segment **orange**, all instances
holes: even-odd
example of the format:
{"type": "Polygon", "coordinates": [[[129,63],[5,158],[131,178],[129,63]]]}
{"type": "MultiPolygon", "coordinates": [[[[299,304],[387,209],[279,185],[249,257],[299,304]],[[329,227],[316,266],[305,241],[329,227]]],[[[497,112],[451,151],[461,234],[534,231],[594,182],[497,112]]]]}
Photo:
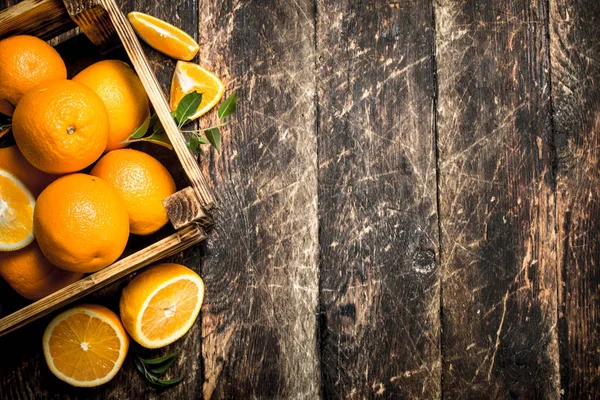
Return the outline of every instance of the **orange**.
{"type": "Polygon", "coordinates": [[[37,241],[43,253],[54,265],[67,270],[78,272],[94,272],[108,266],[118,259],[125,249],[129,234],[129,220],[124,202],[115,190],[99,178],[83,174],[72,174],[60,178],[47,187],[38,198],[34,214],[34,229],[37,241]]]}
{"type": "Polygon", "coordinates": [[[176,66],[175,72],[172,81],[170,97],[170,104],[172,111],[176,110],[179,103],[184,96],[195,91],[202,94],[202,101],[197,111],[190,119],[193,120],[198,118],[214,107],[220,100],[224,93],[225,89],[223,84],[216,75],[196,64],[179,61],[176,66]]]}
{"type": "Polygon", "coordinates": [[[105,60],[92,65],[85,69],[73,78],[74,81],[85,85],[94,91],[103,101],[108,111],[110,131],[107,147],[107,151],[125,147],[123,143],[133,132],[137,128],[141,126],[149,115],[149,99],[139,78],[131,68],[125,62],[114,60],[105,60]]]}
{"type": "Polygon", "coordinates": [[[110,152],[100,159],[90,174],[101,178],[116,190],[124,200],[129,214],[130,228],[131,233],[139,235],[148,235],[154,233],[168,223],[168,216],[162,203],[164,199],[175,193],[176,189],[175,183],[168,170],[157,160],[148,154],[133,149],[123,149],[110,152]]]}
{"type": "Polygon", "coordinates": [[[43,336],[43,349],[46,362],[51,372],[59,379],[73,386],[80,387],[95,387],[108,382],[115,376],[122,366],[127,354],[129,346],[129,339],[117,315],[106,307],[88,304],[77,306],[63,312],[54,318],[47,327],[43,336]]]}
{"type": "Polygon", "coordinates": [[[63,270],[52,265],[43,255],[35,241],[31,245],[16,251],[0,253],[0,274],[17,293],[30,300],[38,300],[66,286],[79,280],[83,275],[82,273],[72,272],[63,270]]]}
{"type": "Polygon", "coordinates": [[[129,12],[128,18],[139,37],[156,50],[176,59],[188,61],[194,58],[199,50],[199,45],[192,37],[180,29],[164,21],[146,14],[138,12],[129,12]]]}
{"type": "Polygon", "coordinates": [[[199,313],[203,301],[204,291],[204,284],[200,276],[187,267],[177,264],[160,264],[147,269],[136,276],[123,291],[120,301],[120,314],[124,327],[133,339],[141,345],[147,348],[159,348],[172,343],[179,339],[191,328],[199,313]]]}
{"type": "Polygon", "coordinates": [[[7,116],[12,116],[14,109],[14,107],[9,103],[5,100],[0,99],[0,114],[9,115],[7,116]]]}
{"type": "Polygon", "coordinates": [[[7,38],[0,41],[0,98],[8,101],[14,105],[18,104],[22,96],[30,89],[40,84],[57,80],[64,80],[67,76],[65,64],[56,50],[41,39],[31,36],[22,35],[7,38]]]}
{"type": "Polygon", "coordinates": [[[16,177],[5,170],[0,169],[0,251],[12,251],[20,249],[28,245],[34,240],[33,219],[35,200],[31,193],[16,177]]]}
{"type": "Polygon", "coordinates": [[[40,85],[26,93],[17,106],[13,115],[13,132],[16,143],[25,157],[34,167],[51,174],[62,174],[75,172],[87,167],[99,158],[105,150],[108,138],[109,128],[108,114],[102,101],[90,88],[72,81],[62,80],[40,85]]]}
{"type": "Polygon", "coordinates": [[[59,176],[48,174],[39,170],[32,166],[25,158],[16,146],[9,147],[0,149],[0,169],[4,169],[11,173],[16,177],[36,196],[38,196],[44,188],[48,186],[52,181],[56,180],[59,176]]]}

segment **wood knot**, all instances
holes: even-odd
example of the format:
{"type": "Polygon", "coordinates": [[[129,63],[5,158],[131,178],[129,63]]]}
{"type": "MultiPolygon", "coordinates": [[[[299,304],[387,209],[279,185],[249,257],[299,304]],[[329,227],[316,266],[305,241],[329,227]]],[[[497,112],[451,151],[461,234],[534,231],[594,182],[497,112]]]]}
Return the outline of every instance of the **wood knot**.
{"type": "Polygon", "coordinates": [[[430,249],[417,249],[413,254],[412,263],[413,269],[417,272],[425,274],[430,273],[435,270],[436,264],[436,259],[434,251],[430,249]]]}

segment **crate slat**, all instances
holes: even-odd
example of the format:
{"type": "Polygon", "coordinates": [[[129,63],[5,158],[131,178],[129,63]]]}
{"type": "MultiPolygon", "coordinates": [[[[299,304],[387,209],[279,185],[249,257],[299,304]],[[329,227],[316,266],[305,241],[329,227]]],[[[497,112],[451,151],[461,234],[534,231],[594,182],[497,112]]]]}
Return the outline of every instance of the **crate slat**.
{"type": "Polygon", "coordinates": [[[216,207],[214,196],[210,190],[195,158],[187,147],[185,139],[175,124],[166,98],[145,56],[141,45],[129,22],[113,0],[99,0],[105,7],[127,53],[134,67],[142,82],[158,116],[191,183],[194,191],[203,207],[208,211],[216,207]]]}
{"type": "Polygon", "coordinates": [[[63,3],[69,15],[81,30],[93,43],[101,48],[103,52],[107,52],[119,46],[120,42],[109,16],[105,9],[102,5],[99,0],[63,0],[63,3]]]}
{"type": "Polygon", "coordinates": [[[129,274],[143,267],[179,252],[205,239],[206,235],[203,229],[199,226],[190,226],[133,254],[116,262],[110,266],[84,278],[60,290],[5,317],[0,320],[0,337],[44,316],[55,310],[64,306],[116,281],[129,274]]]}
{"type": "Polygon", "coordinates": [[[53,38],[76,27],[76,25],[70,17],[61,0],[25,0],[0,12],[0,39],[10,36],[22,34],[34,35],[46,40],[53,38]]]}

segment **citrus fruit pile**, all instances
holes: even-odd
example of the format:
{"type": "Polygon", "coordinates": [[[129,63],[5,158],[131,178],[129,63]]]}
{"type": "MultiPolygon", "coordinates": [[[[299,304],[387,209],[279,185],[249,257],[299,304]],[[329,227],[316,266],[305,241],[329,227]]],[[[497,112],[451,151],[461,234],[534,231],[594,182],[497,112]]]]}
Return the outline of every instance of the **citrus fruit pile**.
{"type": "MultiPolygon", "coordinates": [[[[143,152],[126,148],[133,133],[150,119],[150,104],[141,80],[127,63],[116,60],[104,60],[90,66],[69,79],[64,61],[55,49],[39,38],[22,35],[0,40],[0,113],[11,119],[10,130],[3,128],[0,137],[10,132],[15,144],[0,149],[0,274],[16,292],[28,299],[37,300],[113,263],[122,256],[131,235],[151,235],[169,222],[162,201],[176,192],[176,185],[170,173],[158,160],[143,152]]],[[[100,305],[79,305],[61,313],[50,322],[43,336],[43,350],[49,368],[58,378],[74,386],[91,387],[106,383],[116,375],[127,354],[130,337],[146,348],[161,348],[179,339],[191,328],[199,313],[204,297],[204,281],[193,271],[179,264],[160,264],[138,274],[123,291],[120,302],[120,316],[100,305]]],[[[199,106],[189,119],[196,119],[214,107],[224,95],[224,85],[214,74],[189,61],[198,54],[199,46],[189,35],[163,21],[141,13],[130,13],[129,19],[139,36],[152,47],[178,60],[171,87],[171,107],[174,111],[183,97],[194,92],[203,94],[199,106]]]]}

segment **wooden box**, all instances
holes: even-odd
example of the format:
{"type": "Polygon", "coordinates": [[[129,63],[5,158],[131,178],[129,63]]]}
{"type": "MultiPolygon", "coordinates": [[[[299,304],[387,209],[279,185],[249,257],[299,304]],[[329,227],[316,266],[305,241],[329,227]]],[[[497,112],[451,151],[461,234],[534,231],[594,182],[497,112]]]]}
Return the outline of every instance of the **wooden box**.
{"type": "Polygon", "coordinates": [[[207,230],[212,226],[212,219],[209,213],[216,208],[215,200],[200,170],[195,156],[188,150],[185,139],[173,120],[168,103],[146,58],[141,45],[128,21],[113,0],[25,0],[0,12],[0,39],[19,34],[35,35],[45,40],[49,40],[61,34],[77,29],[104,52],[121,45],[140,78],[152,104],[167,134],[190,185],[163,201],[175,232],[143,249],[122,258],[110,266],[84,278],[73,284],[38,301],[28,305],[0,319],[0,336],[18,328],[115,281],[142,267],[174,254],[205,239],[207,230]]]}

